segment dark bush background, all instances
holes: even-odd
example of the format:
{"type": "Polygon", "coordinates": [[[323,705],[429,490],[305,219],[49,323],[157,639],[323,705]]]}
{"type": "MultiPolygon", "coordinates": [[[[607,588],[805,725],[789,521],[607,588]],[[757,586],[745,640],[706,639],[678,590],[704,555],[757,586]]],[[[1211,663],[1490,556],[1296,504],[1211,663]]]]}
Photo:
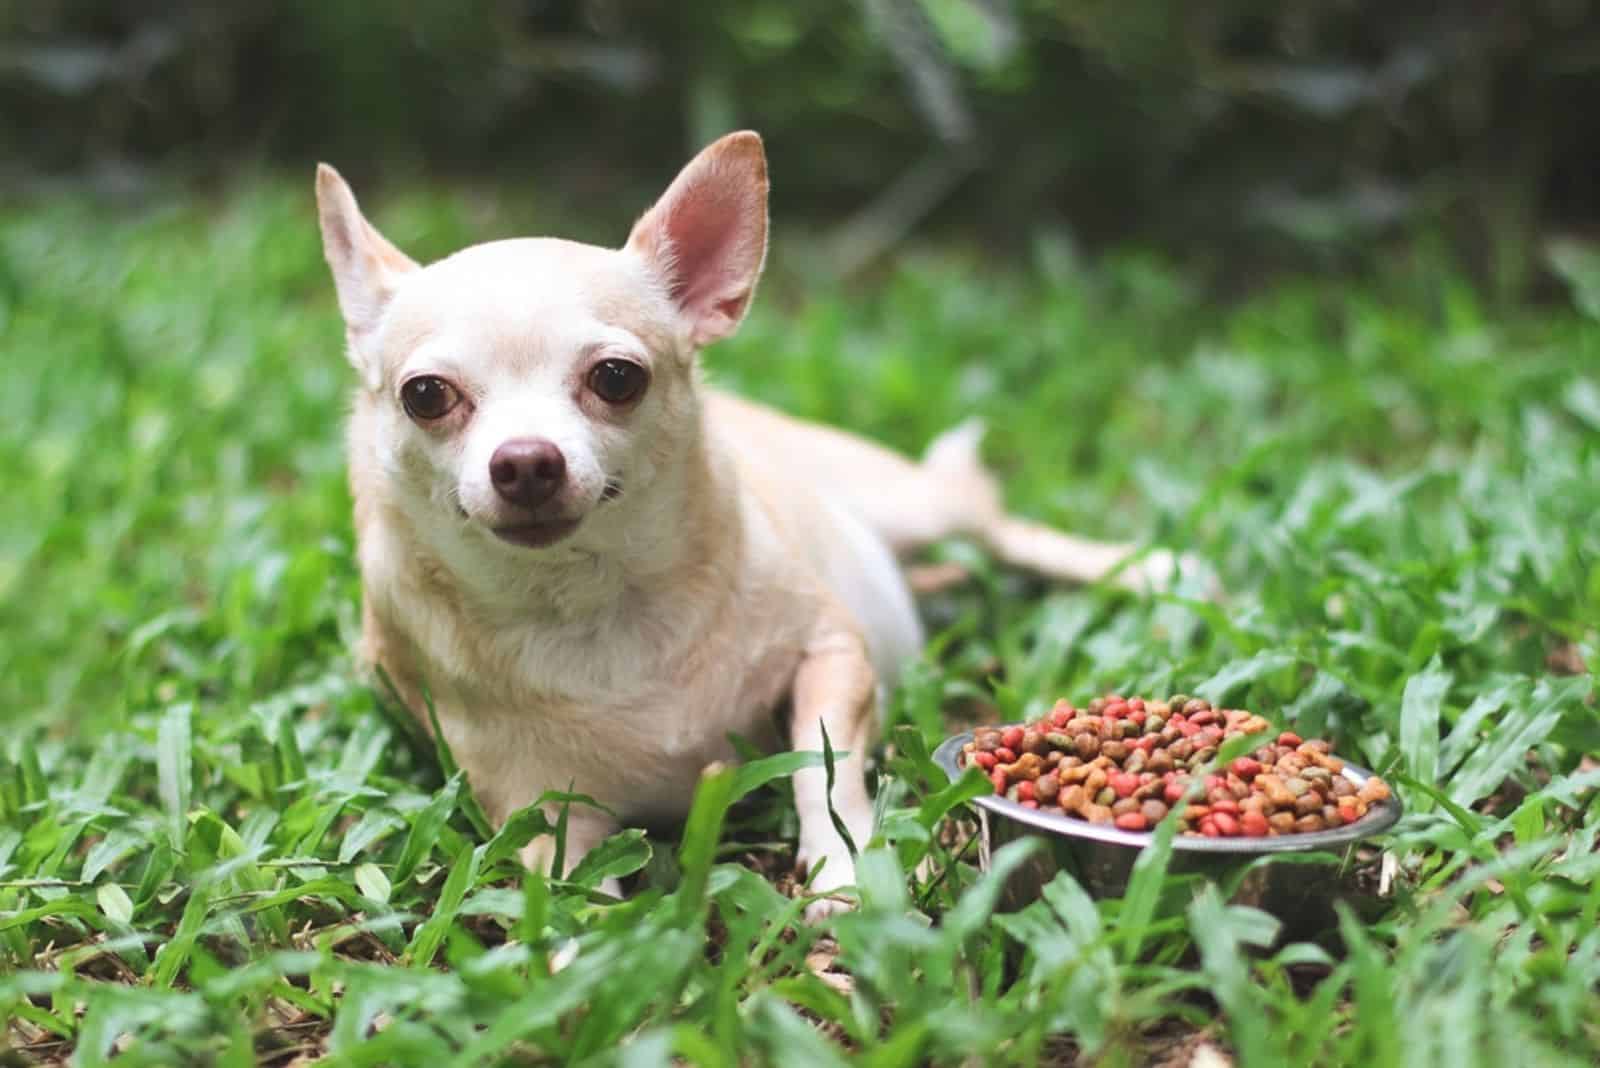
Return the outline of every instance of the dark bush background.
{"type": "Polygon", "coordinates": [[[1540,279],[1542,240],[1591,228],[1597,212],[1592,146],[1600,135],[1600,35],[1591,0],[1486,0],[1449,4],[1378,0],[731,0],[541,0],[223,3],[161,3],[154,0],[0,0],[0,190],[27,195],[66,184],[135,197],[154,183],[197,183],[329,157],[361,180],[527,180],[531,191],[605,223],[632,215],[692,147],[735,125],[762,129],[775,165],[777,211],[833,228],[840,268],[858,267],[911,233],[955,231],[980,242],[1008,241],[1042,226],[1065,229],[1087,244],[1144,240],[1196,258],[1220,278],[1278,263],[1359,264],[1374,251],[1423,239],[1447,250],[1501,294],[1523,295],[1540,279]]]}

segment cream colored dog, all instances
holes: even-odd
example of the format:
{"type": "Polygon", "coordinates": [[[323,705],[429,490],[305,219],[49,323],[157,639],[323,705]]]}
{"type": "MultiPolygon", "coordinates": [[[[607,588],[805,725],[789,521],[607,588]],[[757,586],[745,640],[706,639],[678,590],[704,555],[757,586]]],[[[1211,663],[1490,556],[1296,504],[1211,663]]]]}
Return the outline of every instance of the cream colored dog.
{"type": "MultiPolygon", "coordinates": [[[[625,822],[657,822],[682,814],[704,766],[731,757],[730,731],[772,747],[783,743],[775,711],[789,707],[787,745],[819,751],[824,731],[841,754],[831,801],[857,845],[870,839],[872,807],[862,772],[875,733],[879,696],[923,638],[897,558],[949,535],[970,535],[1004,560],[1051,576],[1090,581],[1114,571],[1131,550],[1077,539],[1004,514],[994,482],[978,463],[976,424],[945,434],[920,464],[837,430],[804,423],[703,386],[696,352],[735,331],[750,304],[766,255],[768,178],[760,137],[742,131],[701,151],[639,222],[620,251],[553,239],[491,241],[420,268],[366,222],[344,180],[324,165],[316,178],[322,233],[360,382],[349,431],[350,472],[364,588],[363,659],[386,670],[415,712],[429,692],[445,735],[486,811],[497,822],[552,788],[589,794],[615,813],[573,809],[565,854],[568,866],[625,822]]],[[[822,768],[795,775],[800,860],[824,894],[853,884],[853,861],[830,819],[822,768]]],[[[1164,554],[1136,561],[1119,574],[1126,585],[1164,584],[1174,563],[1164,554]]],[[[524,852],[527,863],[549,866],[554,844],[542,836],[524,852]]]]}

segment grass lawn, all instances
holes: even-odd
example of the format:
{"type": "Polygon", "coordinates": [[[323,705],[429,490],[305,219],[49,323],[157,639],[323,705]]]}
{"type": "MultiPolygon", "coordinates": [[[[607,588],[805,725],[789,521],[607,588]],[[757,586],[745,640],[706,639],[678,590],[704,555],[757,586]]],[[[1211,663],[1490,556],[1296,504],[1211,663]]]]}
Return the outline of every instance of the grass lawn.
{"type": "MultiPolygon", "coordinates": [[[[1127,254],[1087,268],[1048,240],[1005,269],[956,257],[911,257],[864,291],[777,277],[742,334],[710,352],[712,373],[752,395],[913,448],[972,411],[990,420],[988,451],[1016,509],[1078,531],[1186,547],[1213,563],[1229,595],[1225,607],[1040,587],[950,545],[977,580],[926,603],[936,640],[892,701],[892,747],[878,763],[881,833],[860,860],[863,907],[821,932],[804,928],[782,877],[794,836],[782,778],[729,805],[774,765],[708,778],[682,837],[621,834],[568,883],[523,874],[512,861],[530,823],[493,836],[476,824],[467,785],[387,717],[348,660],[359,607],[340,434],[349,375],[306,180],[128,216],[67,202],[0,213],[0,621],[0,1063],[285,1064],[323,1054],[344,1065],[695,1064],[1185,1064],[1202,1038],[1245,1065],[1582,1065],[1600,1056],[1600,732],[1593,673],[1600,650],[1600,325],[1562,308],[1493,315],[1468,286],[1421,262],[1362,287],[1289,283],[1220,310],[1159,261],[1127,254]],[[1391,886],[1372,893],[1379,848],[1303,869],[1307,879],[1342,878],[1369,889],[1321,939],[1274,944],[1277,922],[1150,864],[1126,901],[1091,901],[1068,879],[1022,914],[995,915],[995,885],[956,852],[972,817],[924,755],[954,721],[1012,716],[1109,690],[1201,691],[1318,736],[1399,783],[1409,811],[1385,842],[1391,886]],[[629,899],[614,903],[589,889],[605,874],[628,874],[629,899]]],[[[380,225],[424,256],[528,223],[496,202],[412,194],[376,204],[380,225]]]]}

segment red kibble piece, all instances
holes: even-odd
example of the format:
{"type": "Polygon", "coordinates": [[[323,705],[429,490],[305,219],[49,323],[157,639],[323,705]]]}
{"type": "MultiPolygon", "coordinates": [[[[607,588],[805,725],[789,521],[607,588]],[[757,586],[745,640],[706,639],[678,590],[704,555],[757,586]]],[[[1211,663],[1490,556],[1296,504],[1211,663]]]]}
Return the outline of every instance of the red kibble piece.
{"type": "Polygon", "coordinates": [[[1064,728],[1071,719],[1073,714],[1071,708],[1058,708],[1051,713],[1050,718],[1051,725],[1055,728],[1064,728]]]}
{"type": "Polygon", "coordinates": [[[1174,804],[1181,800],[1186,790],[1185,784],[1174,781],[1168,781],[1165,788],[1164,793],[1165,800],[1169,804],[1174,804]]]}
{"type": "Polygon", "coordinates": [[[1203,836],[1208,837],[1220,837],[1222,833],[1213,817],[1207,816],[1200,821],[1200,831],[1203,836]]]}
{"type": "Polygon", "coordinates": [[[1262,766],[1257,760],[1247,757],[1241,757],[1236,759],[1231,763],[1230,768],[1234,775],[1246,780],[1251,779],[1261,772],[1262,766]]]}
{"type": "Polygon", "coordinates": [[[1108,704],[1103,713],[1108,717],[1114,719],[1120,719],[1126,716],[1130,710],[1128,705],[1124,702],[1119,701],[1108,704]]]}
{"type": "Polygon", "coordinates": [[[996,758],[994,753],[990,752],[983,752],[979,751],[972,754],[972,761],[986,772],[992,772],[996,764],[996,758]]]}
{"type": "Polygon", "coordinates": [[[1176,724],[1183,737],[1190,738],[1199,733],[1201,728],[1197,725],[1187,721],[1176,724]]]}
{"type": "Polygon", "coordinates": [[[1001,764],[1010,764],[1015,763],[1017,759],[1017,755],[1014,749],[1003,746],[996,749],[993,754],[997,762],[1001,764]]]}
{"type": "Polygon", "coordinates": [[[1277,737],[1277,745],[1296,748],[1303,744],[1303,740],[1298,734],[1288,731],[1284,731],[1277,737]]]}
{"type": "Polygon", "coordinates": [[[1240,831],[1238,820],[1232,815],[1225,812],[1216,811],[1214,807],[1213,814],[1209,817],[1213,822],[1221,836],[1233,837],[1239,835],[1240,831]]]}
{"type": "Polygon", "coordinates": [[[1022,727],[1013,725],[1004,729],[1001,735],[1001,746],[1015,753],[1021,747],[1024,731],[1022,727]]]}
{"type": "Polygon", "coordinates": [[[1207,708],[1196,712],[1188,717],[1188,721],[1192,724],[1203,726],[1215,723],[1218,717],[1215,710],[1207,708]]]}
{"type": "Polygon", "coordinates": [[[1141,726],[1146,722],[1147,714],[1142,708],[1138,709],[1134,709],[1130,708],[1127,718],[1130,722],[1141,726]]]}
{"type": "Polygon", "coordinates": [[[1147,827],[1147,820],[1142,812],[1127,812],[1115,818],[1115,825],[1120,829],[1131,831],[1145,831],[1147,827]]]}
{"type": "Polygon", "coordinates": [[[1239,802],[1231,797],[1226,797],[1212,802],[1212,808],[1213,812],[1227,814],[1236,816],[1241,812],[1239,802]]]}
{"type": "Polygon", "coordinates": [[[1128,706],[1131,711],[1138,712],[1143,712],[1146,708],[1146,704],[1143,698],[1135,697],[1127,701],[1128,706]]]}
{"type": "Polygon", "coordinates": [[[1227,786],[1226,780],[1223,776],[1215,774],[1208,774],[1205,778],[1204,783],[1207,793],[1222,790],[1226,790],[1227,786]]]}
{"type": "Polygon", "coordinates": [[[1249,810],[1242,813],[1239,819],[1239,827],[1244,835],[1250,837],[1265,837],[1269,831],[1269,825],[1266,815],[1258,810],[1249,810]]]}
{"type": "Polygon", "coordinates": [[[1124,772],[1120,772],[1109,776],[1108,783],[1117,795],[1121,798],[1130,797],[1138,788],[1140,784],[1138,776],[1124,772]]]}
{"type": "Polygon", "coordinates": [[[1035,785],[1034,781],[1029,780],[1025,780],[1018,785],[1018,791],[1017,800],[1020,802],[1036,801],[1035,785]]]}
{"type": "Polygon", "coordinates": [[[995,770],[990,777],[995,793],[1002,796],[1006,791],[1008,783],[1006,773],[1000,770],[995,770]]]}
{"type": "Polygon", "coordinates": [[[1037,800],[1029,799],[1019,801],[1022,807],[1034,810],[1040,809],[1039,803],[1037,800]]]}

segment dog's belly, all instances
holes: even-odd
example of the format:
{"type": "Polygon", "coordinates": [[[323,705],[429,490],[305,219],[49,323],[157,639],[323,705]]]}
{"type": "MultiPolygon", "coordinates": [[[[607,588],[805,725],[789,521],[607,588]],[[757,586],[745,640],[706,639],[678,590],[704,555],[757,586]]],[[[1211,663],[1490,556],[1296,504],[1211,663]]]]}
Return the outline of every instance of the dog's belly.
{"type": "Polygon", "coordinates": [[[815,479],[810,466],[792,463],[792,457],[758,432],[736,422],[727,430],[739,442],[733,453],[737,458],[742,482],[765,507],[746,509],[745,523],[760,572],[778,575],[797,565],[814,577],[851,616],[865,641],[882,693],[893,687],[906,663],[920,653],[924,638],[921,622],[901,568],[888,544],[863,517],[852,502],[824,480],[815,479]]]}
{"type": "Polygon", "coordinates": [[[823,500],[826,525],[816,549],[820,574],[825,584],[861,627],[882,694],[893,688],[905,664],[919,654],[924,638],[921,622],[899,565],[886,545],[853,510],[839,502],[823,500]]]}

